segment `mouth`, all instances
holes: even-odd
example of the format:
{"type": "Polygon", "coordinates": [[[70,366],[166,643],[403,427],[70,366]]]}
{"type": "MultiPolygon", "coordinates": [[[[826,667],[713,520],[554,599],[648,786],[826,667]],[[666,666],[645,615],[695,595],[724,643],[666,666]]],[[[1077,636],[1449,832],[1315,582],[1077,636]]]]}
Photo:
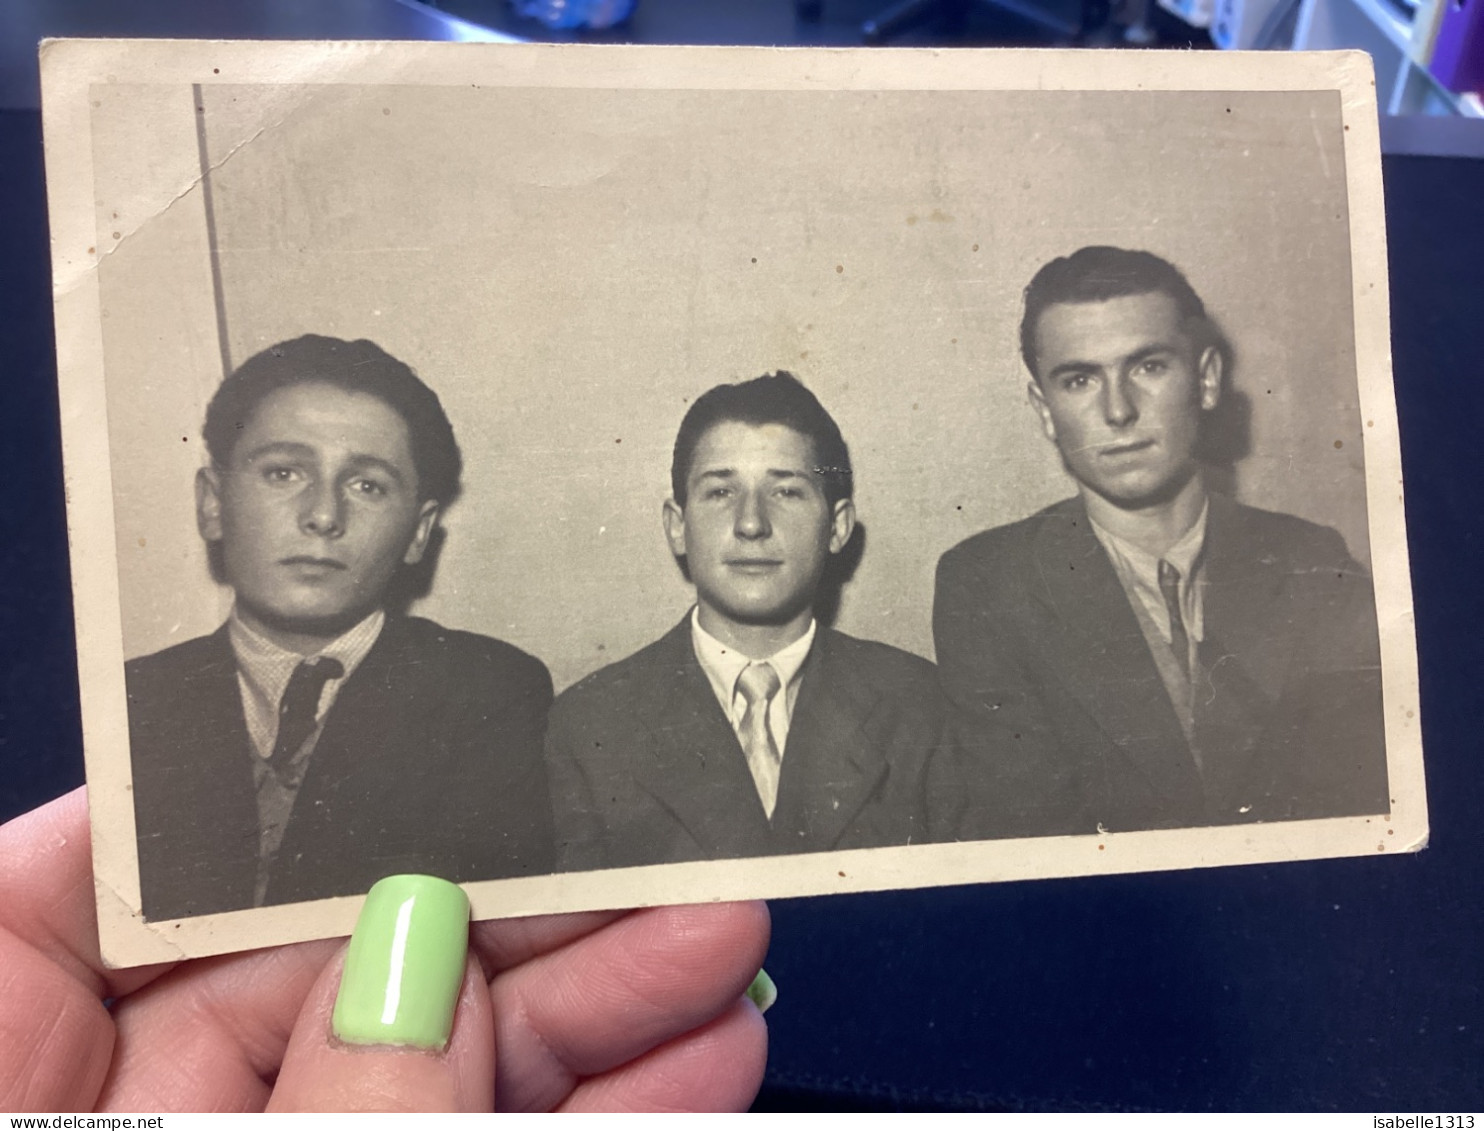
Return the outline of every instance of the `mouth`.
{"type": "Polygon", "coordinates": [[[279,564],[285,566],[311,572],[324,573],[347,570],[347,566],[338,560],[307,555],[297,555],[281,559],[279,564]]]}
{"type": "Polygon", "coordinates": [[[1155,440],[1148,438],[1141,440],[1112,444],[1101,447],[1098,452],[1099,456],[1106,458],[1123,456],[1145,451],[1155,446],[1155,440]]]}
{"type": "Polygon", "coordinates": [[[754,558],[738,558],[725,561],[728,568],[745,575],[762,575],[776,570],[782,567],[783,561],[776,559],[754,558]]]}

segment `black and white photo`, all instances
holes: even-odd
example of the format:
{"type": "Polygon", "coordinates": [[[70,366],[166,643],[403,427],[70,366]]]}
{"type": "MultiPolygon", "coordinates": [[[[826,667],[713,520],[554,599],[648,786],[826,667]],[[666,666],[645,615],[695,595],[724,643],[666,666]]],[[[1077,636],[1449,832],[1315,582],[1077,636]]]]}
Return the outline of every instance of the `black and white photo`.
{"type": "Polygon", "coordinates": [[[1386,264],[1374,93],[1364,56],[614,48],[536,45],[151,43],[54,42],[42,54],[69,523],[100,930],[109,961],[130,964],[345,933],[362,893],[382,874],[422,870],[464,883],[477,917],[1405,852],[1427,841],[1410,591],[1387,325],[1386,264]]]}
{"type": "Polygon", "coordinates": [[[959,836],[975,840],[1017,829],[1028,835],[1116,831],[1388,813],[1380,654],[1371,581],[1333,528],[1233,501],[1207,487],[1233,443],[1216,434],[1234,351],[1179,268],[1149,252],[1093,246],[1046,264],[1027,285],[1020,334],[1031,405],[1078,493],[1032,516],[974,536],[946,553],[938,568],[934,612],[936,657],[945,684],[962,717],[959,836]]]}
{"type": "Polygon", "coordinates": [[[195,476],[196,519],[217,576],[234,596],[229,618],[216,632],[128,662],[126,667],[134,796],[144,916],[152,921],[364,892],[385,874],[427,870],[455,881],[549,872],[555,861],[541,748],[552,687],[544,665],[509,645],[405,614],[396,592],[399,576],[425,562],[440,512],[458,493],[461,460],[453,429],[431,388],[373,343],[307,335],[269,347],[233,370],[210,401],[203,430],[209,461],[195,476]]]}

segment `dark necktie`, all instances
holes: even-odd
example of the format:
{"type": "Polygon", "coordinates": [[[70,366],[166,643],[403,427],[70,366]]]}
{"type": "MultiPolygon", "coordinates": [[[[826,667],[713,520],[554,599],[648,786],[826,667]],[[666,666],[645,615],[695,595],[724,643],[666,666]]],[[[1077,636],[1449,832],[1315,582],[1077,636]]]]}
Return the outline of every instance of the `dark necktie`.
{"type": "Polygon", "coordinates": [[[287,685],[280,703],[277,736],[269,762],[275,772],[282,773],[315,729],[317,707],[325,684],[344,675],[343,664],[332,658],[302,661],[295,669],[287,685]]]}
{"type": "Polygon", "coordinates": [[[1190,677],[1189,639],[1183,617],[1179,595],[1180,571],[1168,561],[1161,559],[1158,564],[1158,576],[1159,584],[1169,617],[1170,627],[1170,648],[1180,671],[1188,681],[1190,677]]]}

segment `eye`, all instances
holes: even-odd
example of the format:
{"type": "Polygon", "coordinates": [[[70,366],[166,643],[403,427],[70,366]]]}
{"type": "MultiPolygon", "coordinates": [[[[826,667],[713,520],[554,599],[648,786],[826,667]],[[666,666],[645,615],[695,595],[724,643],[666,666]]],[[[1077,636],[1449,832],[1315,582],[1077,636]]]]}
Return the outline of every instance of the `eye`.
{"type": "Polygon", "coordinates": [[[732,488],[722,485],[714,485],[705,489],[702,493],[703,500],[722,500],[730,497],[733,493],[732,488]]]}
{"type": "Polygon", "coordinates": [[[304,475],[300,469],[291,465],[272,464],[264,466],[261,470],[261,475],[264,481],[273,485],[286,485],[303,481],[304,475]]]}
{"type": "Polygon", "coordinates": [[[786,485],[778,487],[775,493],[778,497],[786,499],[801,499],[805,497],[805,492],[801,487],[794,485],[786,485]]]}
{"type": "Polygon", "coordinates": [[[1085,373],[1071,373],[1062,377],[1060,383],[1062,390],[1070,392],[1082,392],[1090,387],[1093,379],[1091,374],[1085,373]]]}
{"type": "Polygon", "coordinates": [[[1137,368],[1141,374],[1156,376],[1161,375],[1168,371],[1169,367],[1168,361],[1163,358],[1147,358],[1137,368]]]}
{"type": "Polygon", "coordinates": [[[387,496],[389,492],[388,487],[379,481],[368,477],[359,477],[350,481],[348,486],[351,494],[370,499],[379,499],[387,496]]]}

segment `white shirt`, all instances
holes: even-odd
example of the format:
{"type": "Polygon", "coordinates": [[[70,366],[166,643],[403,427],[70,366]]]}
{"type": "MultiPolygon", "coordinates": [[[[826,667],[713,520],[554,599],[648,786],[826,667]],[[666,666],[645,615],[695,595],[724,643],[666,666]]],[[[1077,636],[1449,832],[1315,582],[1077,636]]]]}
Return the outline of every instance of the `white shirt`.
{"type": "Polygon", "coordinates": [[[1198,770],[1202,770],[1200,754],[1194,743],[1197,683],[1190,675],[1198,670],[1199,646],[1204,637],[1203,606],[1205,579],[1201,563],[1209,506],[1207,502],[1193,526],[1161,557],[1154,556],[1092,523],[1094,533],[1106,551],[1133,610],[1186,740],[1191,746],[1198,770]],[[1168,561],[1180,574],[1176,595],[1186,633],[1185,663],[1177,667],[1173,664],[1171,615],[1159,585],[1159,562],[1168,561]]]}
{"type": "Polygon", "coordinates": [[[1204,639],[1203,603],[1204,579],[1198,565],[1206,534],[1209,506],[1207,501],[1194,524],[1162,557],[1153,555],[1104,529],[1093,519],[1092,526],[1095,535],[1107,553],[1126,591],[1136,599],[1166,644],[1173,640],[1169,611],[1159,584],[1159,561],[1167,561],[1179,571],[1178,598],[1188,639],[1193,645],[1204,639]]]}
{"type": "Polygon", "coordinates": [[[746,709],[746,700],[737,682],[742,671],[752,663],[768,663],[778,675],[783,694],[775,694],[769,706],[768,720],[769,728],[781,759],[785,752],[790,721],[800,682],[800,671],[810,651],[816,632],[816,622],[812,620],[803,636],[770,657],[755,661],[719,641],[701,626],[697,607],[691,617],[693,647],[698,661],[734,731],[739,732],[746,709]]]}

